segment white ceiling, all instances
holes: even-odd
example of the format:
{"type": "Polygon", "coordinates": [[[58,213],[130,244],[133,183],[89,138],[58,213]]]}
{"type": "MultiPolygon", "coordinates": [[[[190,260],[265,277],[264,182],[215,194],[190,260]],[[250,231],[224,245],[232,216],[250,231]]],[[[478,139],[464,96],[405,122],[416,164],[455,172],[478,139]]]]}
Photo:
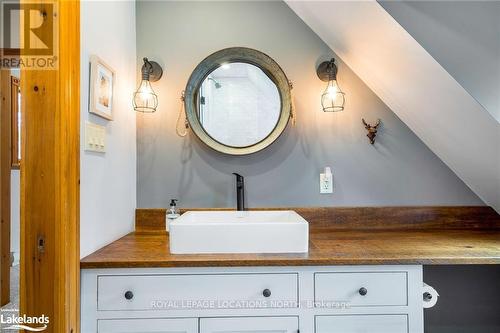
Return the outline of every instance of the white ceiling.
{"type": "Polygon", "coordinates": [[[500,212],[500,124],[407,32],[374,0],[366,1],[286,1],[289,6],[398,116],[402,121],[484,201],[500,212]]]}

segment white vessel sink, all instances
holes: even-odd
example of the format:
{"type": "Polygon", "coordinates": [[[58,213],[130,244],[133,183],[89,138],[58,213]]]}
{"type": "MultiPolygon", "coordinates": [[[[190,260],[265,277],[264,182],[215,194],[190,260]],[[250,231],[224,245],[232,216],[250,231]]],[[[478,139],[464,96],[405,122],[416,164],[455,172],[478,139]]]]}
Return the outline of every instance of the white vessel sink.
{"type": "Polygon", "coordinates": [[[294,211],[190,211],[185,213],[170,224],[170,253],[175,254],[240,253],[308,253],[308,243],[309,237],[308,222],[294,211]]]}

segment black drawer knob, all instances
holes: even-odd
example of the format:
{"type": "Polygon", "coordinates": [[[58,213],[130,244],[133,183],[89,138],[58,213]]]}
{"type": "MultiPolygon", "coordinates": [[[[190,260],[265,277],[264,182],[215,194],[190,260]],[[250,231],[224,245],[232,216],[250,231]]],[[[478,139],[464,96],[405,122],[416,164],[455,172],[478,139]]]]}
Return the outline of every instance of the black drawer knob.
{"type": "Polygon", "coordinates": [[[127,300],[129,300],[133,299],[134,295],[132,291],[126,291],[124,295],[127,300]]]}
{"type": "Polygon", "coordinates": [[[271,295],[271,291],[268,289],[264,289],[262,294],[263,294],[264,297],[270,297],[271,295]]]}
{"type": "Polygon", "coordinates": [[[361,296],[365,296],[367,293],[367,289],[363,287],[359,289],[359,293],[361,296]]]}

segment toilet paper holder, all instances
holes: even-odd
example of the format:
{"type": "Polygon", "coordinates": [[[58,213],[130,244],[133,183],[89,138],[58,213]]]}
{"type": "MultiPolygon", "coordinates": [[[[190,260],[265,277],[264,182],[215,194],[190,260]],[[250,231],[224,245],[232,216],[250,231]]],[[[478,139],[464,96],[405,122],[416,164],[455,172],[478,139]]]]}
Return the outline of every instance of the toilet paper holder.
{"type": "Polygon", "coordinates": [[[438,300],[439,295],[438,293],[433,287],[423,283],[422,290],[422,302],[423,308],[431,308],[435,306],[438,300]]]}
{"type": "Polygon", "coordinates": [[[429,292],[424,292],[423,295],[423,299],[424,301],[428,301],[432,300],[433,297],[431,293],[429,292]]]}

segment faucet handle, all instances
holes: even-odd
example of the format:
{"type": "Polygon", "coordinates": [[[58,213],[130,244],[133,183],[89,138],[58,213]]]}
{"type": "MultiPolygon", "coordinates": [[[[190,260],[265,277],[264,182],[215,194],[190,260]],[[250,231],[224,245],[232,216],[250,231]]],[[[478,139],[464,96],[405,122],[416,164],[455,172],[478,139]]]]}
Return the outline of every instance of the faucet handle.
{"type": "Polygon", "coordinates": [[[245,178],[241,175],[237,173],[233,173],[234,176],[235,174],[237,182],[242,182],[244,179],[245,178]]]}

